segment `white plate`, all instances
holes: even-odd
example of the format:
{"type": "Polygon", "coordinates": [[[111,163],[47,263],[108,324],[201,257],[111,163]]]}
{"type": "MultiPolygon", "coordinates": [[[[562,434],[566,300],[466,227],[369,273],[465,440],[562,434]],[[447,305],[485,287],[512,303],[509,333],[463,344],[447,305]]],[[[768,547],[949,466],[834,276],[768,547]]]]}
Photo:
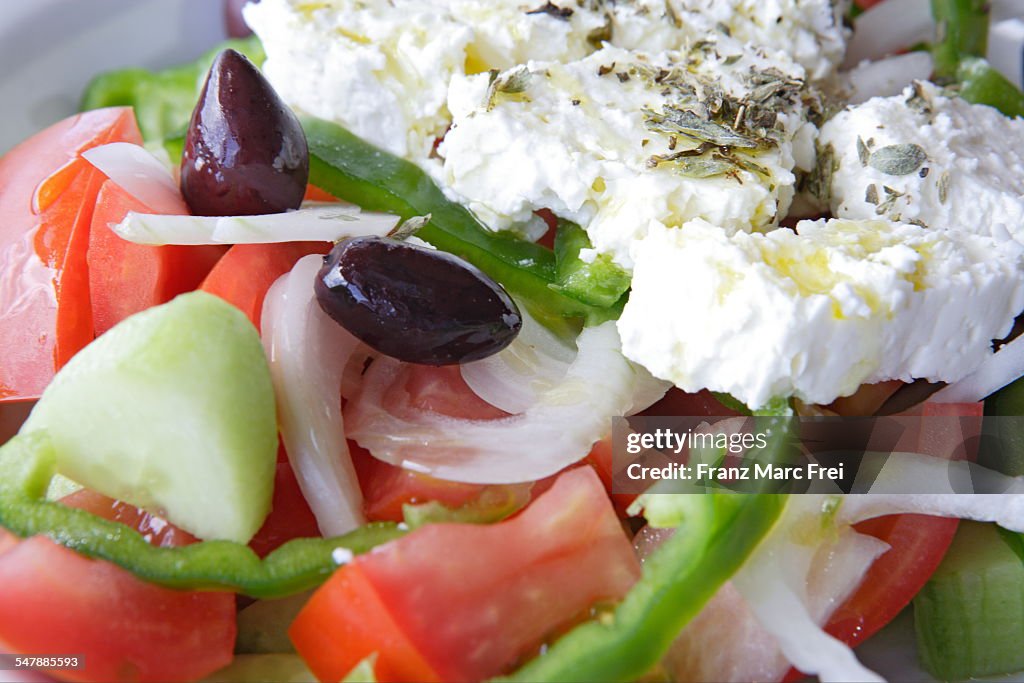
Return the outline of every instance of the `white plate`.
{"type": "MultiPolygon", "coordinates": [[[[0,0],[0,63],[5,67],[0,73],[0,101],[3,111],[0,121],[0,154],[40,129],[76,111],[82,90],[93,76],[105,70],[127,67],[157,68],[191,60],[225,38],[221,0],[0,0]]],[[[869,666],[895,681],[932,681],[917,665],[909,616],[905,616],[861,649],[861,655],[869,666]]],[[[16,429],[15,423],[22,418],[22,409],[0,407],[0,444],[16,429]]],[[[15,677],[14,672],[0,672],[0,681],[40,680],[15,677]]],[[[1024,681],[1024,677],[1016,677],[1008,680],[1024,681]]]]}

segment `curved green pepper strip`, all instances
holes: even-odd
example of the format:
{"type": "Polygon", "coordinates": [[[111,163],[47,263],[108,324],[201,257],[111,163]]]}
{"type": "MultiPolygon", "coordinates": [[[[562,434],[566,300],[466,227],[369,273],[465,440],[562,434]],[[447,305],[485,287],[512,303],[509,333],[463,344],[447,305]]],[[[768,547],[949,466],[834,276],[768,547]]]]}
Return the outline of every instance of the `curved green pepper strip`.
{"type": "Polygon", "coordinates": [[[957,68],[957,79],[960,84],[959,96],[970,103],[988,105],[997,109],[1005,115],[1011,117],[1024,117],[1024,93],[984,59],[971,57],[963,60],[957,68]]]}
{"type": "Polygon", "coordinates": [[[142,579],[175,589],[221,590],[241,593],[257,598],[282,597],[314,588],[324,582],[337,567],[331,553],[340,546],[358,554],[404,535],[394,524],[369,525],[344,536],[327,539],[298,539],[288,542],[261,560],[248,546],[228,541],[206,541],[177,548],[163,548],[150,545],[138,532],[124,525],[97,517],[85,511],[45,501],[45,492],[55,472],[56,457],[45,433],[34,432],[16,437],[0,448],[0,526],[21,537],[44,535],[64,546],[90,557],[102,559],[123,567],[142,579]]]}
{"type": "Polygon", "coordinates": [[[424,171],[412,163],[379,149],[336,124],[306,116],[302,121],[310,152],[310,183],[341,199],[354,203],[365,209],[396,214],[405,219],[429,214],[432,219],[416,234],[435,246],[464,258],[498,281],[511,292],[542,312],[567,317],[607,319],[609,309],[588,304],[557,289],[559,282],[554,255],[550,249],[504,233],[495,233],[484,227],[472,213],[462,206],[449,200],[424,171]]]}
{"type": "Polygon", "coordinates": [[[955,79],[961,61],[967,57],[983,57],[986,53],[989,23],[989,19],[986,0],[931,0],[931,11],[937,26],[937,39],[932,48],[936,76],[943,79],[955,79]]]}
{"type": "MultiPolygon", "coordinates": [[[[529,683],[559,681],[636,681],[655,668],[678,634],[741,566],[779,518],[788,498],[781,494],[751,493],[747,494],[651,494],[645,514],[660,526],[676,526],[678,531],[645,561],[641,578],[615,610],[603,618],[580,625],[558,640],[545,652],[508,677],[499,680],[529,683]]],[[[787,417],[767,417],[760,423],[774,435],[757,460],[779,462],[792,455],[791,420],[787,417]]]]}
{"type": "Polygon", "coordinates": [[[623,300],[631,284],[631,276],[623,269],[614,263],[610,255],[601,253],[588,263],[579,257],[582,249],[592,249],[592,243],[584,229],[575,223],[559,219],[554,244],[554,249],[558,282],[554,287],[574,298],[589,304],[605,308],[614,306],[623,300]]]}
{"type": "Polygon", "coordinates": [[[960,97],[968,102],[991,106],[1011,117],[1024,116],[1024,93],[983,58],[986,53],[989,24],[987,3],[982,0],[931,0],[932,13],[938,28],[938,39],[932,47],[936,76],[939,80],[958,83],[960,97]]]}

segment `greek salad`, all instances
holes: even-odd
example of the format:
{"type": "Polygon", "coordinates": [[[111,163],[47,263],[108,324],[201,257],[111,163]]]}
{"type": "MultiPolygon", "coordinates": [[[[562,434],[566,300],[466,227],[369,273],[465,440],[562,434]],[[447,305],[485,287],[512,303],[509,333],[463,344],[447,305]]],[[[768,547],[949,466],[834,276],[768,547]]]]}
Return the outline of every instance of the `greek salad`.
{"type": "Polygon", "coordinates": [[[233,38],[187,65],[99,72],[82,94],[80,112],[39,131],[0,157],[0,669],[32,669],[65,681],[702,681],[883,681],[855,649],[908,608],[915,614],[916,658],[934,679],[959,680],[1024,671],[1024,426],[1004,421],[1003,494],[627,493],[617,486],[611,420],[623,416],[749,417],[768,427],[758,455],[770,461],[787,445],[786,421],[798,416],[1024,416],[1024,94],[1004,45],[1016,26],[1009,0],[556,0],[233,0],[223,3],[233,38]]]}

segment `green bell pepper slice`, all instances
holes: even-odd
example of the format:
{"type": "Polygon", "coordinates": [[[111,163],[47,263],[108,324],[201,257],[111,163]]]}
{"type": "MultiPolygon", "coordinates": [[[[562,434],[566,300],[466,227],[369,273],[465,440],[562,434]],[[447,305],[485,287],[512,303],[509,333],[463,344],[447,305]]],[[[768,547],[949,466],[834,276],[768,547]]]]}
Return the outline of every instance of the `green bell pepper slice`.
{"type": "Polygon", "coordinates": [[[932,48],[936,76],[943,79],[956,79],[960,61],[968,57],[982,57],[986,54],[989,23],[987,4],[986,0],[931,0],[931,10],[937,26],[937,39],[932,48]]]}
{"type": "Polygon", "coordinates": [[[111,562],[150,582],[176,589],[233,591],[257,598],[283,597],[316,587],[328,578],[337,567],[332,557],[334,549],[345,548],[357,555],[403,535],[395,524],[371,524],[341,537],[297,539],[285,544],[261,560],[248,546],[228,541],[206,541],[182,547],[166,548],[152,546],[136,531],[122,524],[103,519],[84,511],[45,500],[46,491],[55,473],[56,455],[48,436],[42,431],[17,436],[0,448],[0,526],[21,537],[44,535],[56,542],[86,556],[111,562]]]}
{"type": "Polygon", "coordinates": [[[244,54],[259,66],[265,58],[261,43],[254,37],[231,40],[206,53],[199,59],[191,63],[154,72],[139,67],[106,72],[94,78],[86,87],[80,105],[82,111],[114,106],[133,106],[140,129],[145,142],[159,144],[171,138],[183,136],[189,124],[204,78],[216,56],[221,50],[231,48],[244,54]]]}

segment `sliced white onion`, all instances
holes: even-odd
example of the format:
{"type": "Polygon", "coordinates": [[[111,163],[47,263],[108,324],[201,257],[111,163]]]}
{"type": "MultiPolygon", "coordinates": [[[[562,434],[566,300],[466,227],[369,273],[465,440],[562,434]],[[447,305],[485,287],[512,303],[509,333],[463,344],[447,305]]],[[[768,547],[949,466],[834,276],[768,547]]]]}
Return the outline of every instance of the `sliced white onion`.
{"type": "Polygon", "coordinates": [[[847,48],[844,68],[851,68],[865,60],[876,60],[920,43],[933,41],[936,29],[929,0],[887,0],[870,8],[854,20],[854,32],[847,48]]]}
{"type": "Polygon", "coordinates": [[[205,217],[201,216],[142,214],[130,211],[122,222],[110,227],[122,238],[139,244],[156,245],[174,244],[179,245],[254,244],[301,241],[338,241],[346,237],[387,235],[398,223],[398,216],[362,211],[357,207],[342,204],[320,203],[284,213],[252,216],[205,217]]]}
{"type": "Polygon", "coordinates": [[[269,361],[277,399],[281,436],[301,490],[325,536],[341,535],[365,523],[361,493],[347,445],[341,409],[340,387],[345,366],[360,347],[360,343],[321,311],[314,294],[313,283],[322,262],[321,256],[305,256],[272,286],[266,297],[262,315],[262,337],[269,361]]]}
{"type": "Polygon", "coordinates": [[[578,353],[559,383],[539,395],[538,400],[520,414],[496,420],[466,420],[420,411],[399,402],[408,395],[388,391],[402,378],[403,364],[383,357],[371,364],[356,395],[348,402],[345,412],[349,435],[380,460],[445,479],[470,483],[497,484],[533,481],[555,473],[585,457],[595,442],[607,435],[611,416],[626,414],[633,406],[638,378],[647,374],[631,365],[621,354],[621,344],[613,321],[583,331],[578,340],[578,353]]]}
{"type": "Polygon", "coordinates": [[[876,61],[862,63],[846,74],[851,91],[850,104],[860,104],[874,97],[886,97],[898,95],[909,85],[918,80],[927,80],[931,75],[934,65],[932,56],[928,52],[918,51],[886,58],[876,61]]]}
{"type": "Polygon", "coordinates": [[[919,514],[991,522],[1015,532],[1024,533],[1024,494],[1012,493],[996,494],[865,494],[844,496],[838,515],[840,520],[850,524],[877,517],[893,514],[919,514]]]}
{"type": "Polygon", "coordinates": [[[183,215],[189,212],[178,187],[166,166],[147,150],[139,145],[123,142],[116,142],[90,149],[82,153],[83,157],[103,173],[112,181],[141,202],[157,212],[173,215],[183,215]]]}
{"type": "Polygon", "coordinates": [[[857,533],[847,528],[841,529],[835,543],[812,543],[807,540],[807,528],[825,530],[820,520],[823,496],[793,496],[789,502],[782,518],[733,579],[733,583],[763,628],[774,637],[788,662],[804,673],[817,676],[825,683],[833,681],[883,681],[881,677],[862,665],[850,647],[825,632],[821,626],[832,611],[853,592],[874,560],[889,547],[883,542],[857,533]],[[813,586],[812,579],[827,584],[813,586]],[[812,600],[811,587],[819,594],[812,600]],[[825,558],[816,558],[824,548],[825,558]],[[839,574],[829,577],[829,571],[839,574]]]}
{"type": "Polygon", "coordinates": [[[533,318],[520,306],[523,322],[520,332],[514,341],[505,349],[499,353],[482,360],[460,365],[460,371],[467,384],[480,398],[503,411],[514,414],[527,410],[545,391],[549,391],[563,379],[577,352],[533,318]]]}
{"type": "Polygon", "coordinates": [[[975,372],[961,380],[941,389],[930,397],[930,401],[942,403],[971,403],[980,401],[1024,375],[1024,335],[1008,343],[987,359],[983,363],[975,372]]]}

